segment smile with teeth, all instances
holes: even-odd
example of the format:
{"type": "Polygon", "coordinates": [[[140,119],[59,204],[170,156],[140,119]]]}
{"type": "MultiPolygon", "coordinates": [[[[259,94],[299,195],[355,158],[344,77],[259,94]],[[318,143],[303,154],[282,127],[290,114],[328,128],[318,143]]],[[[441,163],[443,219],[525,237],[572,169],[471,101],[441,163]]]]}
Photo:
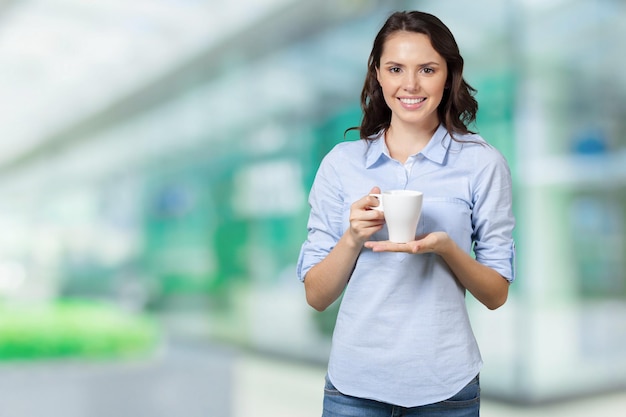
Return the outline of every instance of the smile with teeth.
{"type": "Polygon", "coordinates": [[[400,98],[400,101],[405,104],[417,104],[422,102],[426,100],[426,98],[400,98]]]}

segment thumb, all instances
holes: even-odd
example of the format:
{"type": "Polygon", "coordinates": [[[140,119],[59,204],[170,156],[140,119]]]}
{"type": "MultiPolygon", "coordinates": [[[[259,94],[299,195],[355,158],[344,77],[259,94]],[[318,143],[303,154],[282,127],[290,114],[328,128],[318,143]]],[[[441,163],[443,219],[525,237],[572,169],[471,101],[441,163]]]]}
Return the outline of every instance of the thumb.
{"type": "Polygon", "coordinates": [[[380,194],[381,192],[380,188],[377,186],[375,186],[371,189],[370,194],[380,194]]]}

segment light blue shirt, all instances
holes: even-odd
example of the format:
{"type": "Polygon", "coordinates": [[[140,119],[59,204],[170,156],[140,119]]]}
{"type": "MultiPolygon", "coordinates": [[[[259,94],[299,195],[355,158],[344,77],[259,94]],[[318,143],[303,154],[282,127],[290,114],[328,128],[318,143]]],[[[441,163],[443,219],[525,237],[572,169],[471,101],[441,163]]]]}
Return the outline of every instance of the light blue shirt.
{"type": "MultiPolygon", "coordinates": [[[[465,291],[441,257],[434,254],[375,253],[363,248],[342,298],[333,337],[328,369],[328,376],[337,389],[345,394],[410,407],[438,402],[457,394],[480,371],[482,360],[471,328],[465,303],[465,291]]],[[[350,204],[369,193],[372,187],[379,186],[381,190],[410,189],[424,192],[423,208],[416,235],[445,230],[465,252],[473,253],[479,262],[494,269],[510,282],[514,280],[515,249],[512,234],[515,222],[512,212],[512,186],[509,168],[502,155],[477,135],[454,136],[463,143],[452,141],[445,127],[440,126],[424,149],[412,158],[413,163],[406,166],[390,157],[382,135],[372,142],[362,140],[340,143],[322,160],[309,196],[311,209],[308,227],[308,237],[302,247],[297,268],[299,279],[304,280],[309,269],[326,257],[349,226],[350,204]]],[[[387,229],[383,228],[371,240],[387,240],[387,229]]]]}

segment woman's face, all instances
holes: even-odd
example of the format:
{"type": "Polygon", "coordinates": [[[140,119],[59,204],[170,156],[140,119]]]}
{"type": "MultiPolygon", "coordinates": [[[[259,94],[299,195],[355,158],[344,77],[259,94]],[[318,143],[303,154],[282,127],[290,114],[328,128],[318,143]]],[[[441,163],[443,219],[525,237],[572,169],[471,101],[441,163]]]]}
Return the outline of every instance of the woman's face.
{"type": "Polygon", "coordinates": [[[448,74],[446,60],[432,47],[429,37],[425,34],[403,31],[397,31],[386,39],[377,71],[377,79],[382,88],[383,96],[392,113],[391,124],[402,123],[409,124],[421,128],[434,129],[440,123],[437,110],[442,99],[448,74]]]}

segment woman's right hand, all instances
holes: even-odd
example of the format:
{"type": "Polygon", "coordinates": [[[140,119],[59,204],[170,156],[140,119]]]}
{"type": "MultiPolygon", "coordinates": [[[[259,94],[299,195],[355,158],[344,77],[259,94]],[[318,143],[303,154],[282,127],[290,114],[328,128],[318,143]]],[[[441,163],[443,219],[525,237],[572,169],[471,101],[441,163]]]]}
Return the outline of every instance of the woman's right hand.
{"type": "MultiPolygon", "coordinates": [[[[384,216],[382,211],[371,209],[379,204],[376,197],[368,195],[351,204],[349,217],[350,225],[335,246],[325,258],[309,270],[304,280],[307,302],[318,311],[322,311],[339,298],[350,278],[356,262],[365,242],[376,232],[384,226],[384,216]]],[[[369,192],[379,194],[381,189],[375,187],[369,192]]]]}
{"type": "Polygon", "coordinates": [[[348,232],[350,239],[355,246],[361,247],[373,234],[382,229],[385,224],[383,211],[371,209],[378,206],[379,202],[377,198],[369,194],[380,194],[380,187],[373,187],[370,193],[352,204],[349,217],[350,226],[348,232]]]}

